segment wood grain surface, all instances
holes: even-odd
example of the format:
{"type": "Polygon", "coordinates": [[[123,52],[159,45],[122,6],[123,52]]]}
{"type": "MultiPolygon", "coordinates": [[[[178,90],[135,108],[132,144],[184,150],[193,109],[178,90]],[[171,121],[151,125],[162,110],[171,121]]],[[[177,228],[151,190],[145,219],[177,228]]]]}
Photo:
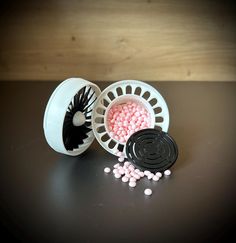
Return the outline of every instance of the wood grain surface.
{"type": "Polygon", "coordinates": [[[0,43],[0,80],[62,80],[68,77],[77,76],[83,77],[89,80],[97,80],[101,81],[108,80],[135,79],[151,81],[157,80],[164,81],[192,80],[197,81],[236,81],[236,35],[235,31],[236,9],[234,4],[228,1],[159,0],[97,0],[72,1],[62,0],[34,1],[25,0],[16,2],[12,1],[1,3],[0,28],[1,32],[0,43]]]}

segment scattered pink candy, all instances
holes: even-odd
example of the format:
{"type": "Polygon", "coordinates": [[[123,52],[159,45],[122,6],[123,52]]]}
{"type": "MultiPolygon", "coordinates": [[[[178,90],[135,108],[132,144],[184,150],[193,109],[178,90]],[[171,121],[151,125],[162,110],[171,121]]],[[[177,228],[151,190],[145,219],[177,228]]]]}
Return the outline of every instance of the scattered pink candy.
{"type": "Polygon", "coordinates": [[[148,188],[144,190],[144,194],[148,196],[152,195],[152,190],[148,188]]]}
{"type": "Polygon", "coordinates": [[[160,178],[162,177],[162,173],[161,172],[157,172],[156,175],[157,176],[160,178]]]}
{"type": "Polygon", "coordinates": [[[121,176],[121,174],[117,173],[114,174],[115,178],[120,178],[121,176]]]}
{"type": "Polygon", "coordinates": [[[149,180],[153,178],[154,174],[153,173],[149,173],[151,174],[147,174],[149,175],[147,176],[149,180]]]}
{"type": "Polygon", "coordinates": [[[145,176],[148,176],[151,172],[147,170],[145,170],[144,173],[145,176]]]}
{"type": "Polygon", "coordinates": [[[132,181],[130,181],[129,184],[130,187],[135,187],[136,186],[136,182],[132,181]]]}
{"type": "Polygon", "coordinates": [[[117,169],[120,165],[119,163],[118,163],[113,166],[113,167],[117,169]]]}
{"type": "Polygon", "coordinates": [[[124,162],[124,157],[119,157],[118,160],[120,162],[124,162]]]}
{"type": "Polygon", "coordinates": [[[136,178],[132,177],[128,180],[131,182],[136,182],[136,178]]]}
{"type": "Polygon", "coordinates": [[[128,182],[129,180],[129,178],[125,176],[123,176],[122,179],[123,182],[128,182]]]}
{"type": "Polygon", "coordinates": [[[159,177],[155,175],[152,177],[153,182],[154,181],[158,181],[160,177],[159,177]]]}
{"type": "Polygon", "coordinates": [[[105,167],[107,168],[104,168],[104,172],[106,173],[110,173],[111,169],[109,167],[105,167]]]}
{"type": "MultiPolygon", "coordinates": [[[[136,187],[138,181],[145,176],[147,177],[147,179],[155,181],[159,181],[162,176],[162,173],[160,172],[156,172],[156,174],[153,173],[147,170],[143,171],[134,167],[130,162],[126,161],[122,164],[118,163],[113,166],[114,167],[113,171],[114,177],[118,179],[121,178],[121,180],[125,183],[129,182],[128,183],[130,187],[136,187]]],[[[149,197],[152,193],[152,190],[148,188],[146,190],[145,188],[144,194],[148,195],[149,197]]],[[[171,175],[171,171],[169,170],[165,170],[164,173],[165,176],[167,176],[171,175]]],[[[103,169],[105,173],[108,173],[112,170],[108,167],[107,167],[103,169]]]]}

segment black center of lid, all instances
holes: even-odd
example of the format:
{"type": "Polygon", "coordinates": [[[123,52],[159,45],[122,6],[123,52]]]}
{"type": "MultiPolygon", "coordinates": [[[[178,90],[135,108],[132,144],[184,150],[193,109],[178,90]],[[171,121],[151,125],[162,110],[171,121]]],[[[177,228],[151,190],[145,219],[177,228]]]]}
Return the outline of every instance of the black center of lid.
{"type": "Polygon", "coordinates": [[[168,133],[155,129],[144,129],[136,132],[130,136],[126,144],[126,154],[129,161],[134,164],[134,166],[139,168],[143,170],[148,170],[152,172],[163,171],[169,168],[174,164],[177,159],[178,155],[178,150],[177,145],[173,139],[168,133]]]}

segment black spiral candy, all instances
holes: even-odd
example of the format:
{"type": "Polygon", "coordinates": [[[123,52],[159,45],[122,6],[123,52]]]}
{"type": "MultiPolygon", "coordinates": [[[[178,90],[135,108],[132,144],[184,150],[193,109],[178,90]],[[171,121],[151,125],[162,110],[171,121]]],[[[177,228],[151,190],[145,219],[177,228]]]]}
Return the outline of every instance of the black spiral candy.
{"type": "Polygon", "coordinates": [[[174,164],[177,159],[178,155],[178,149],[176,144],[172,137],[165,132],[155,129],[144,129],[138,131],[130,136],[126,144],[126,154],[129,161],[134,164],[135,167],[139,167],[143,170],[148,170],[152,172],[163,171],[169,168],[174,164]]]}

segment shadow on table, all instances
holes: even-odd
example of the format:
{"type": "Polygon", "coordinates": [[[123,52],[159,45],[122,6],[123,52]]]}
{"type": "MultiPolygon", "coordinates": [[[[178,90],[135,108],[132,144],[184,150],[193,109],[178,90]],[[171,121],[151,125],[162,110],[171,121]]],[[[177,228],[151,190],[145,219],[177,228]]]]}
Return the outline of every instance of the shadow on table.
{"type": "Polygon", "coordinates": [[[178,148],[178,156],[177,160],[174,165],[175,170],[179,170],[184,168],[187,166],[191,163],[192,163],[192,159],[194,156],[194,149],[197,144],[198,144],[201,138],[200,137],[201,135],[192,127],[175,127],[175,131],[170,135],[173,137],[177,144],[178,148]]]}

